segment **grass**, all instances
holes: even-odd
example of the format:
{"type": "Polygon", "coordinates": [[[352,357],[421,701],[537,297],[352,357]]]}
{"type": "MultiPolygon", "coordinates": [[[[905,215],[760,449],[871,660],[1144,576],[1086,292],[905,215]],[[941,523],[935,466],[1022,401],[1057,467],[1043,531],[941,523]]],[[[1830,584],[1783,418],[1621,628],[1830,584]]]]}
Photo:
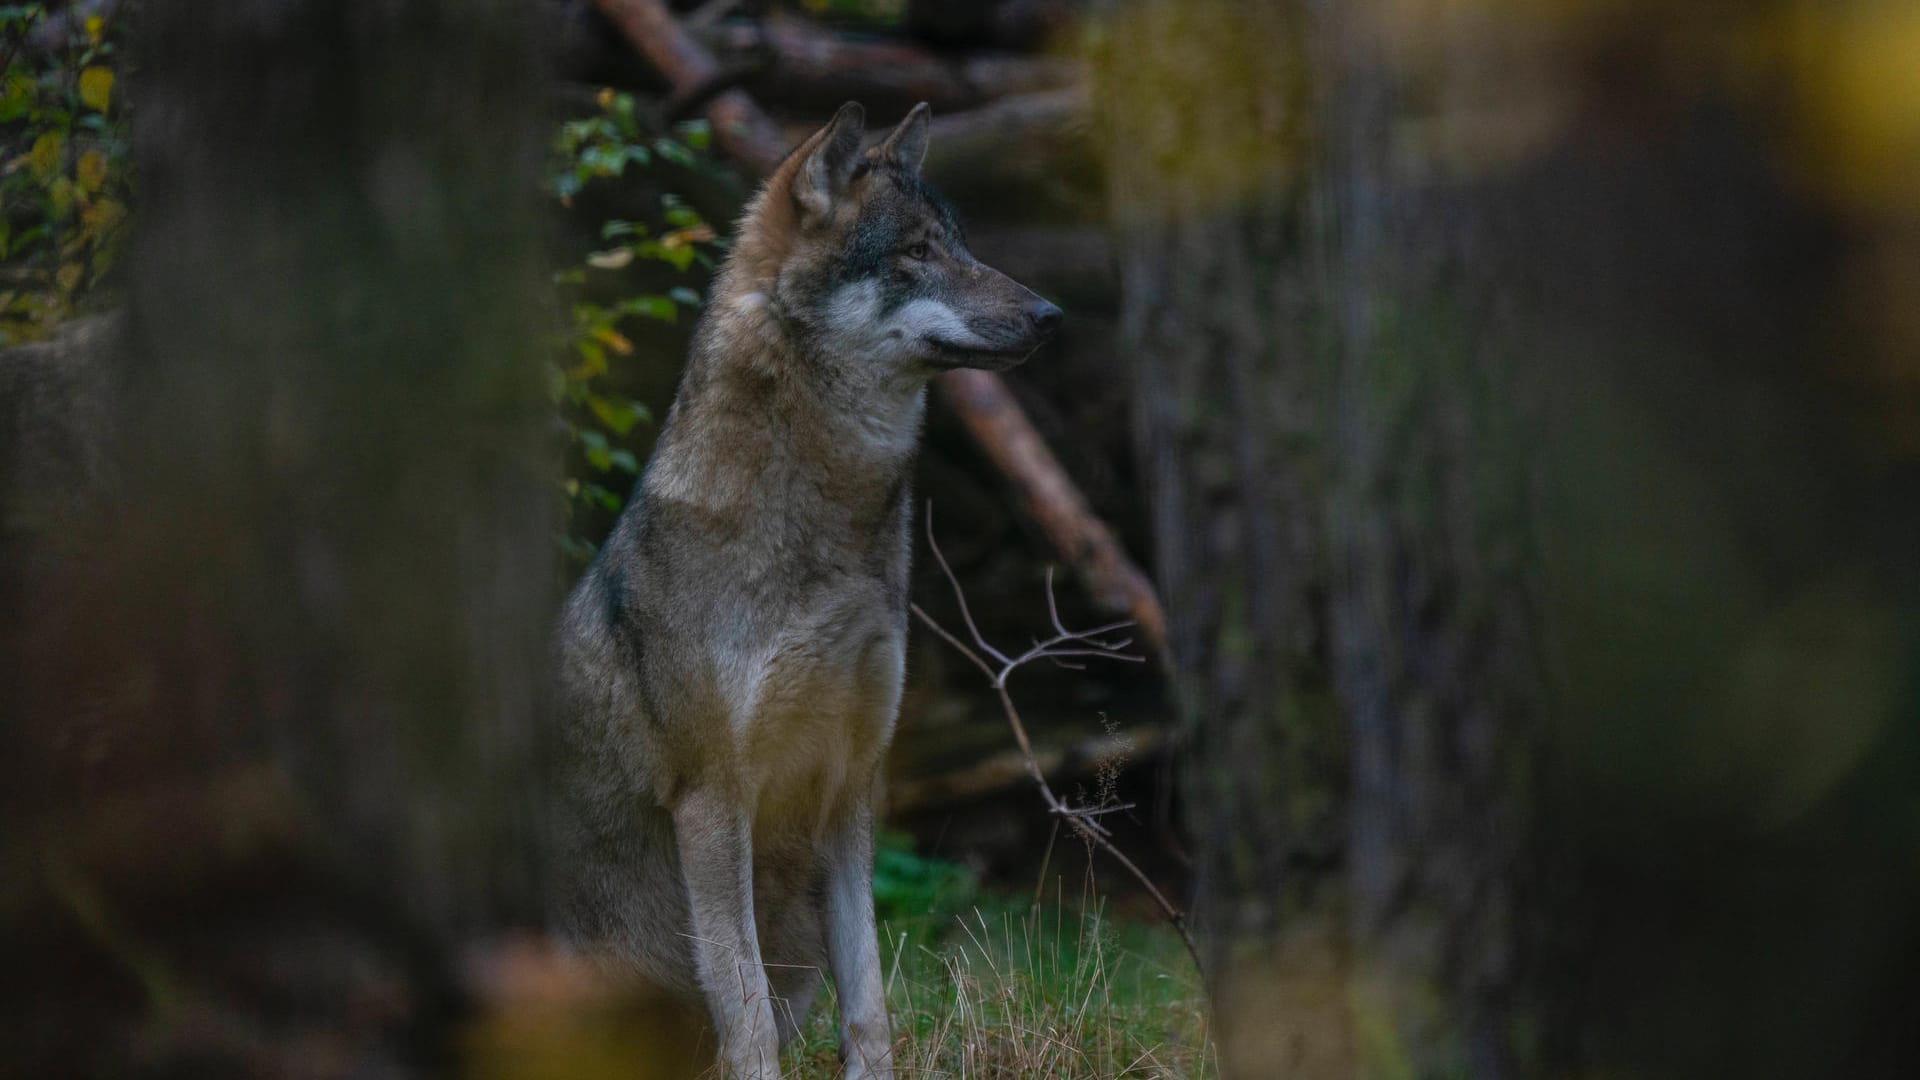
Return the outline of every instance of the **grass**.
{"type": "MultiPolygon", "coordinates": [[[[1113,917],[1087,882],[1071,895],[1061,881],[1041,903],[980,891],[960,868],[928,859],[924,874],[900,856],[899,841],[883,837],[881,867],[891,860],[908,886],[890,890],[886,873],[876,875],[887,992],[895,1033],[895,1076],[960,1080],[1039,1077],[1075,1080],[1202,1078],[1216,1075],[1199,980],[1177,934],[1168,926],[1113,917]]],[[[808,1080],[838,1080],[836,1009],[830,1000],[817,1007],[805,1031],[785,1055],[785,1075],[808,1080]]]]}

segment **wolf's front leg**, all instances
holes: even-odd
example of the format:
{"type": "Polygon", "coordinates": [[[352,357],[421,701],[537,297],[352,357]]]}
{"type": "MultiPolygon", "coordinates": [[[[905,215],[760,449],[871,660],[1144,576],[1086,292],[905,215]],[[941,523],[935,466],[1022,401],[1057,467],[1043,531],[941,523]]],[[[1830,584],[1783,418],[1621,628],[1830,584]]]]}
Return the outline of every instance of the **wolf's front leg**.
{"type": "Polygon", "coordinates": [[[775,1019],[759,946],[753,911],[751,821],[743,806],[723,793],[704,789],[687,795],[673,811],[676,840],[688,896],[698,978],[721,1040],[721,1058],[733,1080],[779,1080],[778,1049],[775,1019]]]}
{"type": "Polygon", "coordinates": [[[838,996],[841,1025],[841,1055],[849,1080],[888,1080],[893,1076],[890,1027],[885,1005],[873,907],[873,823],[871,799],[863,796],[851,807],[829,841],[826,896],[829,958],[838,996]]]}

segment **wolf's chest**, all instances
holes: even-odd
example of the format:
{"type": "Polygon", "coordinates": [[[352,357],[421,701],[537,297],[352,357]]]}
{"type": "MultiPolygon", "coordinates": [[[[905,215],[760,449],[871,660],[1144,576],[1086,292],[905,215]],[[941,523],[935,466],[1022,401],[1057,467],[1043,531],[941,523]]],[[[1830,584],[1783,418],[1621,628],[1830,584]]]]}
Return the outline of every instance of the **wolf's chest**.
{"type": "Polygon", "coordinates": [[[730,731],[750,788],[761,793],[761,810],[806,817],[832,803],[849,781],[867,781],[891,739],[904,673],[904,627],[879,612],[842,611],[800,621],[767,640],[750,658],[752,670],[740,672],[730,731]]]}

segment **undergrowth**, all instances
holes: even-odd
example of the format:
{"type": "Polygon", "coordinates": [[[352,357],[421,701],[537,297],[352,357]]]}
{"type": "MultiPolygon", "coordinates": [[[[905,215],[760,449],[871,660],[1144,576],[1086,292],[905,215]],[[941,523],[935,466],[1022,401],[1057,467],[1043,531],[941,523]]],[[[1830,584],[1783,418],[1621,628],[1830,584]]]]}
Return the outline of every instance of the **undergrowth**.
{"type": "MultiPolygon", "coordinates": [[[[1040,902],[981,890],[961,867],[915,856],[898,837],[883,836],[875,875],[887,993],[895,1034],[895,1075],[903,1078],[1060,1078],[1064,1080],[1195,1078],[1216,1076],[1199,979],[1176,932],[1164,925],[1114,917],[1090,884],[1053,880],[1040,902]]],[[[805,1080],[839,1080],[837,1008],[828,994],[785,1057],[785,1074],[805,1080]]]]}

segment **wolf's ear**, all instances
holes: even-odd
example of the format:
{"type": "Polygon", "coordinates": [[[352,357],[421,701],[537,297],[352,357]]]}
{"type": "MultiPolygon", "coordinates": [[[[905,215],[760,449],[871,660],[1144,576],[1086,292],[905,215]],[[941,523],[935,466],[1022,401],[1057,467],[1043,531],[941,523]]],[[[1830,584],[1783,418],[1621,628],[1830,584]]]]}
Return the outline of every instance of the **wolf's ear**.
{"type": "Polygon", "coordinates": [[[796,201],[809,216],[823,218],[829,214],[835,201],[844,194],[859,159],[860,146],[864,136],[864,108],[856,102],[848,102],[841,107],[827,126],[810,138],[803,150],[805,156],[794,179],[792,189],[796,201]]]}
{"type": "Polygon", "coordinates": [[[918,103],[893,131],[872,152],[879,157],[891,160],[911,174],[917,175],[924,160],[928,148],[930,127],[930,106],[925,102],[918,103]]]}

